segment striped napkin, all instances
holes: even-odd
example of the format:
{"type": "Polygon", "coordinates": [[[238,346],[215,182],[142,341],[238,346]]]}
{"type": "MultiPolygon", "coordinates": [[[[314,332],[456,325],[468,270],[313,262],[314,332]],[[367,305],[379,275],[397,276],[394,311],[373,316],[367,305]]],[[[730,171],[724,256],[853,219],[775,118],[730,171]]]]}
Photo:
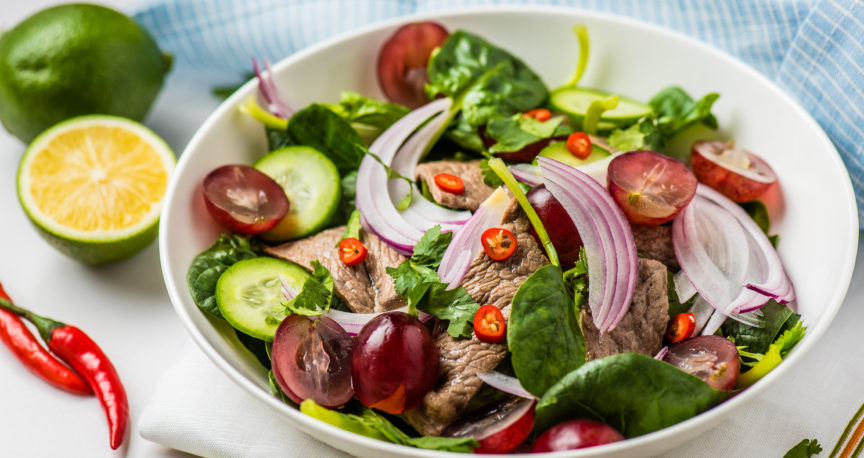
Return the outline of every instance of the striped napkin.
{"type": "Polygon", "coordinates": [[[568,6],[613,13],[660,25],[704,41],[737,57],[774,80],[797,99],[818,121],[836,145],[849,171],[857,199],[860,222],[864,211],[864,2],[855,0],[452,0],[163,0],[138,10],[134,17],[152,33],[163,49],[169,49],[174,53],[177,71],[201,73],[234,81],[248,73],[250,55],[256,55],[276,61],[314,43],[376,21],[408,14],[495,4],[528,4],[568,6]]]}

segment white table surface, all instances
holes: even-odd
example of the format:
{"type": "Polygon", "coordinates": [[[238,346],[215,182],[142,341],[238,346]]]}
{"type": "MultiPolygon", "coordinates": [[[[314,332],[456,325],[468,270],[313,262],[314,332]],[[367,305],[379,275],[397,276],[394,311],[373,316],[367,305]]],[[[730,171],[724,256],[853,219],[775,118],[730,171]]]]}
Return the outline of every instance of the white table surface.
{"type": "MultiPolygon", "coordinates": [[[[131,410],[131,430],[126,445],[114,453],[108,446],[108,433],[103,411],[96,398],[72,396],[37,379],[4,348],[0,348],[0,457],[184,456],[140,438],[136,422],[149,401],[159,377],[192,341],[176,316],[165,291],[155,243],[134,258],[106,267],[86,267],[57,253],[35,232],[17,202],[15,187],[16,168],[25,146],[0,128],[0,228],[0,280],[15,301],[42,314],[79,326],[99,343],[117,367],[127,389],[131,410]]],[[[815,389],[826,387],[792,383],[777,387],[761,396],[764,403],[780,403],[790,399],[803,400],[802,415],[792,423],[798,438],[817,437],[829,451],[846,420],[839,417],[826,426],[826,418],[854,411],[864,399],[864,390],[844,389],[815,389]]],[[[171,75],[146,123],[180,154],[192,134],[219,102],[209,95],[209,89],[171,75]]],[[[828,332],[790,375],[789,380],[812,379],[807,372],[821,358],[837,356],[859,366],[864,351],[858,340],[858,325],[864,318],[864,260],[860,249],[855,272],[846,302],[828,332]],[[838,355],[837,347],[846,350],[838,355]]],[[[57,0],[0,1],[0,30],[11,27],[25,17],[57,0]]],[[[97,2],[127,10],[142,0],[113,0],[97,2]]],[[[759,437],[745,437],[743,441],[760,441],[759,437]]]]}

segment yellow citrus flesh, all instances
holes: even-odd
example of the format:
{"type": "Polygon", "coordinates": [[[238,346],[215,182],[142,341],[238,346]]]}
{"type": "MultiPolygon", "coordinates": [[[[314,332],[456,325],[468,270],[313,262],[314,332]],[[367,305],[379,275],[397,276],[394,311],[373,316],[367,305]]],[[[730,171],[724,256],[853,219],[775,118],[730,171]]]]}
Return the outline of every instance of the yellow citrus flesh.
{"type": "MultiPolygon", "coordinates": [[[[128,241],[151,229],[157,222],[174,163],[173,153],[156,135],[139,124],[122,118],[103,116],[85,116],[62,123],[47,131],[33,142],[23,158],[18,178],[18,190],[21,203],[31,220],[44,232],[53,237],[78,244],[73,253],[60,249],[76,259],[82,258],[81,252],[94,251],[98,248],[87,249],[86,245],[113,243],[115,247],[103,247],[106,253],[95,258],[114,258],[131,249],[116,246],[117,242],[128,241]]],[[[133,252],[143,247],[138,241],[133,252]]],[[[109,262],[98,260],[84,260],[94,263],[109,262]]],[[[92,253],[82,257],[92,258],[92,253]]],[[[56,241],[48,240],[56,247],[56,241]]]]}

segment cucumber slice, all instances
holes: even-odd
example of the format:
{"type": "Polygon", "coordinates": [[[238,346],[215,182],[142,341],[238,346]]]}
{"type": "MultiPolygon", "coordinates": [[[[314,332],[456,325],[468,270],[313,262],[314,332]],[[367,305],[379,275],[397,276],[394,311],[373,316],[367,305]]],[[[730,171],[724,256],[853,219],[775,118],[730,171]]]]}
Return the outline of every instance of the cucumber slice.
{"type": "Polygon", "coordinates": [[[289,146],[269,153],[255,164],[255,168],[269,176],[282,186],[288,198],[290,204],[288,213],[277,226],[261,235],[266,241],[279,242],[303,237],[322,229],[331,220],[339,205],[341,197],[340,177],[337,168],[329,158],[314,148],[302,146],[289,146]]]}
{"type": "MultiPolygon", "coordinates": [[[[581,123],[589,106],[593,101],[608,98],[611,94],[599,90],[571,87],[555,90],[550,96],[550,103],[555,110],[567,113],[575,123],[581,123]]],[[[613,129],[618,126],[633,122],[652,113],[652,108],[645,104],[623,97],[619,96],[619,102],[616,108],[606,111],[602,115],[598,124],[598,130],[604,131],[613,129]]]]}
{"type": "Polygon", "coordinates": [[[286,300],[281,291],[280,274],[295,291],[301,291],[304,283],[311,275],[300,266],[280,259],[264,257],[258,257],[237,262],[226,270],[217,280],[215,298],[221,315],[236,329],[250,336],[267,341],[273,340],[278,323],[268,323],[267,317],[276,308],[281,306],[286,300]]]}
{"type": "Polygon", "coordinates": [[[551,158],[563,163],[573,166],[579,166],[601,160],[610,156],[610,152],[604,148],[592,143],[592,150],[589,156],[584,159],[580,159],[573,155],[566,146],[566,142],[562,141],[553,143],[547,146],[538,153],[538,156],[542,156],[551,158]]]}

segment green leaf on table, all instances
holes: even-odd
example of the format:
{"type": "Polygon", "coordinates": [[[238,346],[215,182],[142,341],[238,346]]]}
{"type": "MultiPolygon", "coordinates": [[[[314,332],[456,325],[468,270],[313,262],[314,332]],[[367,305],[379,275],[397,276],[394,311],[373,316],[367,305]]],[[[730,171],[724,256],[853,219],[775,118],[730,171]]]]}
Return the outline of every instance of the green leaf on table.
{"type": "Polygon", "coordinates": [[[732,395],[731,391],[717,390],[698,378],[667,363],[642,354],[622,353],[590,361],[565,376],[548,390],[538,402],[535,412],[535,430],[541,432],[563,421],[581,418],[593,419],[610,425],[628,438],[638,436],[662,429],[690,418],[720,403],[732,395]]]}
{"type": "Polygon", "coordinates": [[[231,234],[222,234],[209,248],[195,257],[187,273],[187,285],[194,302],[203,310],[213,316],[221,318],[221,314],[218,308],[215,297],[216,284],[222,273],[235,263],[242,260],[249,259],[259,256],[258,250],[248,238],[231,234]]]}
{"type": "Polygon", "coordinates": [[[783,455],[783,458],[807,458],[816,456],[823,450],[817,439],[804,439],[793,447],[783,455]]]}

